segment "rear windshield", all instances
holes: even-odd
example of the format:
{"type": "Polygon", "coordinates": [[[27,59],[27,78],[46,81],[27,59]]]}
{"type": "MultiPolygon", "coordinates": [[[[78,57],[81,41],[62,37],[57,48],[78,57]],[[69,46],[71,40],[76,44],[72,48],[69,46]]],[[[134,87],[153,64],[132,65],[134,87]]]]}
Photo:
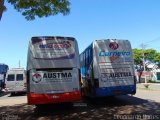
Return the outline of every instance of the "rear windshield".
{"type": "Polygon", "coordinates": [[[23,74],[17,74],[16,77],[17,82],[18,81],[22,81],[23,79],[23,74]]]}
{"type": "Polygon", "coordinates": [[[13,74],[9,74],[7,80],[8,81],[14,81],[15,77],[15,75],[13,74]]]}

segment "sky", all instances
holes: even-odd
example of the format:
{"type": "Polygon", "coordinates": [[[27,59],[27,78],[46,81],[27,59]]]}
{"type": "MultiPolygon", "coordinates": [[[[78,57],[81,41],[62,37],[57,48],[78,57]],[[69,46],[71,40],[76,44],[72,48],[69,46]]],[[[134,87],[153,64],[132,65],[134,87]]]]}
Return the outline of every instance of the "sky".
{"type": "Polygon", "coordinates": [[[79,47],[80,54],[92,41],[102,39],[126,39],[131,42],[132,48],[136,48],[140,49],[142,43],[146,46],[145,49],[149,49],[150,48],[155,49],[160,52],[160,5],[160,0],[70,0],[71,5],[70,6],[71,10],[69,15],[65,16],[61,14],[54,16],[41,18],[37,18],[33,21],[27,21],[21,13],[16,11],[11,4],[10,6],[6,1],[5,6],[7,7],[7,11],[4,13],[0,22],[0,63],[7,64],[11,68],[19,67],[19,60],[20,62],[20,66],[26,68],[28,43],[32,36],[63,36],[74,37],[77,39],[79,47]]]}

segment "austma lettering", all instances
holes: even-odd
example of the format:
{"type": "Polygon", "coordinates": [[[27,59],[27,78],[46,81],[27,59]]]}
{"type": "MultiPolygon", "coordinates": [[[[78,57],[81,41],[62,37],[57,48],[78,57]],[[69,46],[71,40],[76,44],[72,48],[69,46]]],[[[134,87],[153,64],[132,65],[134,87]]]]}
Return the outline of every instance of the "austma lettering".
{"type": "Polygon", "coordinates": [[[72,74],[70,72],[68,73],[44,73],[43,78],[46,78],[44,79],[49,78],[72,78],[72,74]]]}
{"type": "Polygon", "coordinates": [[[111,78],[112,76],[112,78],[117,77],[125,77],[132,76],[131,72],[120,72],[116,73],[103,73],[102,75],[103,77],[107,77],[111,78]]]}

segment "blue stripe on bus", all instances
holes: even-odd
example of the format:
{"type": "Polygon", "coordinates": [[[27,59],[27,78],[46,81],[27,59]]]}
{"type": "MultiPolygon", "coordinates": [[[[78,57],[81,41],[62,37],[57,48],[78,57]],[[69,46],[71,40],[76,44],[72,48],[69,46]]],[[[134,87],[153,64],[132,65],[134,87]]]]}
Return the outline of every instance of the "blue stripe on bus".
{"type": "Polygon", "coordinates": [[[96,88],[96,96],[98,97],[109,96],[120,95],[118,94],[123,95],[130,94],[134,94],[134,93],[136,90],[136,86],[134,85],[130,85],[126,86],[120,86],[110,87],[96,88]]]}

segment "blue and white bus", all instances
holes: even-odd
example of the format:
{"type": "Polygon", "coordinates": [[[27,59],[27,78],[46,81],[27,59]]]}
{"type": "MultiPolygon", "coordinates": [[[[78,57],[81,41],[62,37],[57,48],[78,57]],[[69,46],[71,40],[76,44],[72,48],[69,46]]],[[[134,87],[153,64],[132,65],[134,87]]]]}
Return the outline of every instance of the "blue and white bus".
{"type": "Polygon", "coordinates": [[[134,69],[134,61],[132,57],[132,51],[130,42],[127,40],[107,39],[103,39],[105,40],[96,40],[89,45],[80,55],[81,78],[82,91],[83,95],[91,97],[96,97],[111,96],[129,94],[135,94],[136,92],[136,81],[134,69]]]}

